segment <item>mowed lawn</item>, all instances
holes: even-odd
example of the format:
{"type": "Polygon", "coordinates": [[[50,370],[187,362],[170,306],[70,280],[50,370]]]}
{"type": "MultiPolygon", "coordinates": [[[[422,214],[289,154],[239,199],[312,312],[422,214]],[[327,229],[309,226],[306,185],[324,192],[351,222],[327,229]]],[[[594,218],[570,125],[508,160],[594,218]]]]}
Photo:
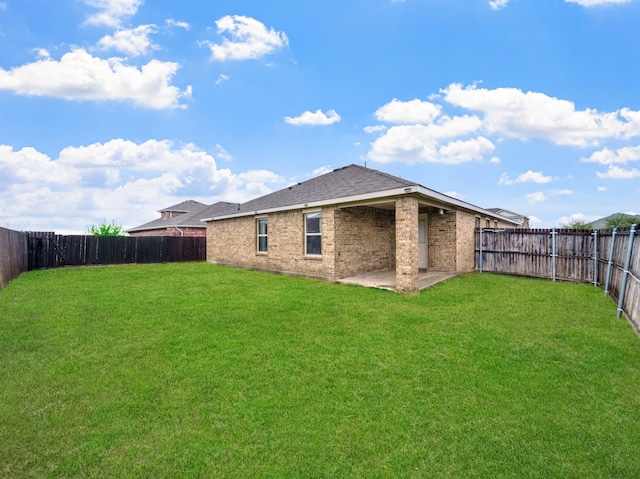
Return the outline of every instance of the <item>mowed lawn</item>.
{"type": "Polygon", "coordinates": [[[402,296],[392,292],[197,263],[47,270],[26,273],[0,292],[0,477],[146,477],[331,478],[358,477],[501,478],[640,478],[640,340],[627,321],[615,319],[616,305],[594,286],[477,273],[458,277],[414,295],[402,296]]]}

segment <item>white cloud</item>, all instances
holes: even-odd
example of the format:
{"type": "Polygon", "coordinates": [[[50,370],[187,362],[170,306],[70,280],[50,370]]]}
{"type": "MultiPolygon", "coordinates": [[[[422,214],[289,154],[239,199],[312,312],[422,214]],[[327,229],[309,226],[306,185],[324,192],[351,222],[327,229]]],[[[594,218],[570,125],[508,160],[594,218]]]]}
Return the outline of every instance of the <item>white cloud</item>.
{"type": "Polygon", "coordinates": [[[367,156],[371,160],[382,163],[399,162],[413,164],[426,162],[445,163],[460,163],[465,161],[478,160],[485,154],[492,152],[495,147],[488,139],[481,137],[471,139],[452,141],[450,139],[467,135],[478,129],[481,125],[481,121],[476,117],[463,116],[451,118],[444,116],[435,123],[424,125],[400,125],[389,128],[371,144],[371,148],[367,156]],[[443,144],[444,140],[449,143],[443,144]]]}
{"type": "Polygon", "coordinates": [[[568,216],[562,216],[556,220],[556,225],[564,226],[569,225],[577,221],[585,223],[589,223],[600,219],[600,216],[591,215],[587,215],[580,213],[574,213],[568,216]]]}
{"type": "Polygon", "coordinates": [[[597,189],[598,192],[605,192],[607,191],[607,187],[603,186],[598,186],[597,189]]]}
{"type": "Polygon", "coordinates": [[[284,121],[289,124],[298,126],[307,125],[311,125],[315,126],[322,125],[329,125],[340,121],[341,119],[340,115],[334,110],[329,110],[326,115],[320,109],[315,112],[307,111],[296,117],[285,117],[284,121]]]}
{"type": "Polygon", "coordinates": [[[376,118],[380,121],[388,123],[405,124],[411,124],[430,123],[440,115],[441,110],[441,106],[430,102],[423,101],[416,99],[405,102],[395,99],[379,108],[374,114],[376,118]]]}
{"type": "Polygon", "coordinates": [[[510,179],[507,173],[504,173],[501,177],[498,184],[511,185],[515,184],[528,183],[532,183],[543,184],[551,182],[554,179],[550,176],[546,176],[541,172],[535,172],[529,169],[527,172],[520,174],[516,179],[510,179]]]}
{"type": "Polygon", "coordinates": [[[489,161],[489,163],[494,164],[501,164],[501,162],[500,158],[496,156],[497,157],[492,157],[489,161]]]}
{"type": "Polygon", "coordinates": [[[147,54],[152,50],[160,48],[150,40],[149,35],[157,32],[157,27],[151,24],[149,25],[141,25],[132,29],[125,29],[116,31],[113,35],[107,35],[101,38],[96,46],[103,50],[115,50],[134,57],[147,54]]]}
{"type": "Polygon", "coordinates": [[[366,133],[373,133],[386,130],[388,128],[384,125],[377,125],[375,126],[368,126],[363,128],[363,131],[366,133]]]}
{"type": "Polygon", "coordinates": [[[547,200],[547,199],[546,195],[542,192],[534,192],[536,193],[527,194],[525,197],[528,203],[531,204],[536,204],[541,203],[547,200]]]}
{"type": "Polygon", "coordinates": [[[201,42],[211,49],[211,59],[219,61],[256,59],[273,52],[278,49],[288,45],[288,38],[284,32],[278,32],[273,29],[269,29],[262,23],[252,18],[238,15],[222,17],[215,22],[220,35],[227,33],[230,37],[224,38],[221,44],[210,42],[201,42]]]}
{"type": "Polygon", "coordinates": [[[494,10],[498,10],[503,8],[506,7],[510,0],[492,0],[494,1],[489,1],[489,3],[490,7],[494,10]]]}
{"type": "Polygon", "coordinates": [[[120,26],[123,20],[136,14],[139,7],[143,4],[144,0],[84,0],[86,4],[99,10],[98,12],[90,16],[86,21],[87,24],[96,25],[103,25],[112,27],[116,27],[120,26]]]}
{"type": "Polygon", "coordinates": [[[625,164],[628,162],[640,160],[640,146],[633,147],[629,146],[613,150],[607,148],[594,152],[589,158],[582,158],[582,162],[587,162],[596,163],[604,165],[625,164]]]}
{"type": "Polygon", "coordinates": [[[182,91],[170,82],[180,66],[176,63],[152,60],[139,68],[125,65],[121,58],[102,59],[91,55],[83,49],[77,49],[63,55],[59,61],[47,58],[9,70],[0,69],[0,90],[11,90],[17,94],[31,96],[48,96],[70,100],[90,100],[94,101],[107,100],[130,101],[139,106],[153,109],[180,108],[179,99],[191,97],[191,86],[182,91]]]}
{"type": "Polygon", "coordinates": [[[640,170],[634,168],[629,170],[626,170],[617,166],[610,166],[608,170],[605,173],[599,172],[596,173],[597,177],[601,179],[632,179],[640,177],[640,170]]]}
{"type": "Polygon", "coordinates": [[[181,28],[185,30],[190,30],[190,24],[186,22],[182,21],[178,21],[171,19],[167,19],[166,21],[167,25],[171,26],[175,26],[181,28]]]}
{"type": "MultiPolygon", "coordinates": [[[[270,187],[283,184],[284,178],[267,170],[251,171],[235,174],[228,169],[219,168],[213,156],[191,144],[177,145],[167,140],[150,140],[138,143],[118,138],[104,143],[64,148],[55,159],[32,148],[26,148],[16,151],[10,146],[0,145],[0,224],[21,224],[20,229],[55,229],[61,232],[84,232],[87,226],[104,218],[113,219],[129,228],[156,218],[158,209],[188,199],[195,199],[209,204],[219,200],[241,202],[272,191],[270,187]]],[[[223,156],[227,152],[216,144],[217,151],[223,156]]]]}
{"type": "Polygon", "coordinates": [[[219,85],[229,80],[230,77],[228,75],[224,74],[220,74],[220,75],[214,84],[219,85]]]}
{"type": "Polygon", "coordinates": [[[586,7],[592,7],[604,5],[629,3],[632,0],[565,0],[566,3],[575,3],[581,6],[586,7]]]}
{"type": "Polygon", "coordinates": [[[500,133],[520,139],[543,138],[558,145],[591,146],[598,145],[602,139],[625,138],[635,134],[635,113],[625,109],[615,112],[601,113],[594,109],[576,110],[574,103],[566,100],[550,97],[542,93],[526,92],[513,88],[500,88],[492,90],[479,88],[475,85],[464,87],[460,84],[452,84],[441,91],[446,101],[455,106],[484,113],[483,126],[489,133],[500,133]]]}
{"type": "Polygon", "coordinates": [[[535,228],[539,227],[543,223],[541,219],[535,216],[528,216],[529,220],[529,224],[531,228],[535,228]]]}

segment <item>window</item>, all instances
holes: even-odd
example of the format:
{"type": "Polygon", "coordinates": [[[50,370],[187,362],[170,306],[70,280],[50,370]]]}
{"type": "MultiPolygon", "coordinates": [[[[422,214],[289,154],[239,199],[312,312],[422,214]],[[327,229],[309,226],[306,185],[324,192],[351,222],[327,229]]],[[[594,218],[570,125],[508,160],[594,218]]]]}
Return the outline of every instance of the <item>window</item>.
{"type": "Polygon", "coordinates": [[[257,251],[260,252],[266,253],[268,250],[267,222],[267,218],[258,218],[257,221],[257,251]]]}
{"type": "Polygon", "coordinates": [[[321,213],[312,213],[308,214],[305,214],[305,255],[322,255],[321,240],[321,220],[322,218],[321,213]]]}

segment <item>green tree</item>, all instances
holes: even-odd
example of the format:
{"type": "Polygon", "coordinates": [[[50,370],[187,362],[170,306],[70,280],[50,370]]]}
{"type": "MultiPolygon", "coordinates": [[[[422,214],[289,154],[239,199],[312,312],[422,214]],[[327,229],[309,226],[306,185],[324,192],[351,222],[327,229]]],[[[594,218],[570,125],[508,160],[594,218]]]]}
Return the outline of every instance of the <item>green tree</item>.
{"type": "Polygon", "coordinates": [[[568,229],[572,229],[587,230],[592,229],[592,224],[583,220],[578,219],[574,219],[567,223],[560,225],[564,228],[568,229]]]}
{"type": "Polygon", "coordinates": [[[640,224],[640,217],[636,216],[626,215],[617,215],[608,219],[605,224],[605,228],[611,229],[612,228],[616,228],[630,226],[633,224],[640,224]]]}
{"type": "Polygon", "coordinates": [[[124,236],[125,233],[121,225],[117,225],[113,219],[109,224],[105,220],[100,223],[96,225],[91,225],[88,229],[88,234],[95,236],[124,236]]]}

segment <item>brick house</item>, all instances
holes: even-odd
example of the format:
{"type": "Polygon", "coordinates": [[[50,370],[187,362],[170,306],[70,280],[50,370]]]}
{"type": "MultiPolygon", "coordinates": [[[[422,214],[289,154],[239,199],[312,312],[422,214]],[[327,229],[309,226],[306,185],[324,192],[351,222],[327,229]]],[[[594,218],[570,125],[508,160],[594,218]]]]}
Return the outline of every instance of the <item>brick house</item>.
{"type": "Polygon", "coordinates": [[[208,205],[192,200],[188,200],[178,204],[159,210],[160,218],[125,231],[131,236],[195,236],[206,237],[206,226],[202,221],[203,218],[209,217],[220,212],[228,209],[232,203],[219,202],[212,205],[208,205]]]}
{"type": "Polygon", "coordinates": [[[216,263],[315,277],[333,281],[372,271],[395,270],[396,290],[403,292],[417,292],[419,270],[459,273],[474,270],[474,228],[480,226],[515,228],[520,226],[519,222],[427,188],[417,183],[353,164],[238,205],[203,220],[207,225],[207,260],[216,263]]]}

